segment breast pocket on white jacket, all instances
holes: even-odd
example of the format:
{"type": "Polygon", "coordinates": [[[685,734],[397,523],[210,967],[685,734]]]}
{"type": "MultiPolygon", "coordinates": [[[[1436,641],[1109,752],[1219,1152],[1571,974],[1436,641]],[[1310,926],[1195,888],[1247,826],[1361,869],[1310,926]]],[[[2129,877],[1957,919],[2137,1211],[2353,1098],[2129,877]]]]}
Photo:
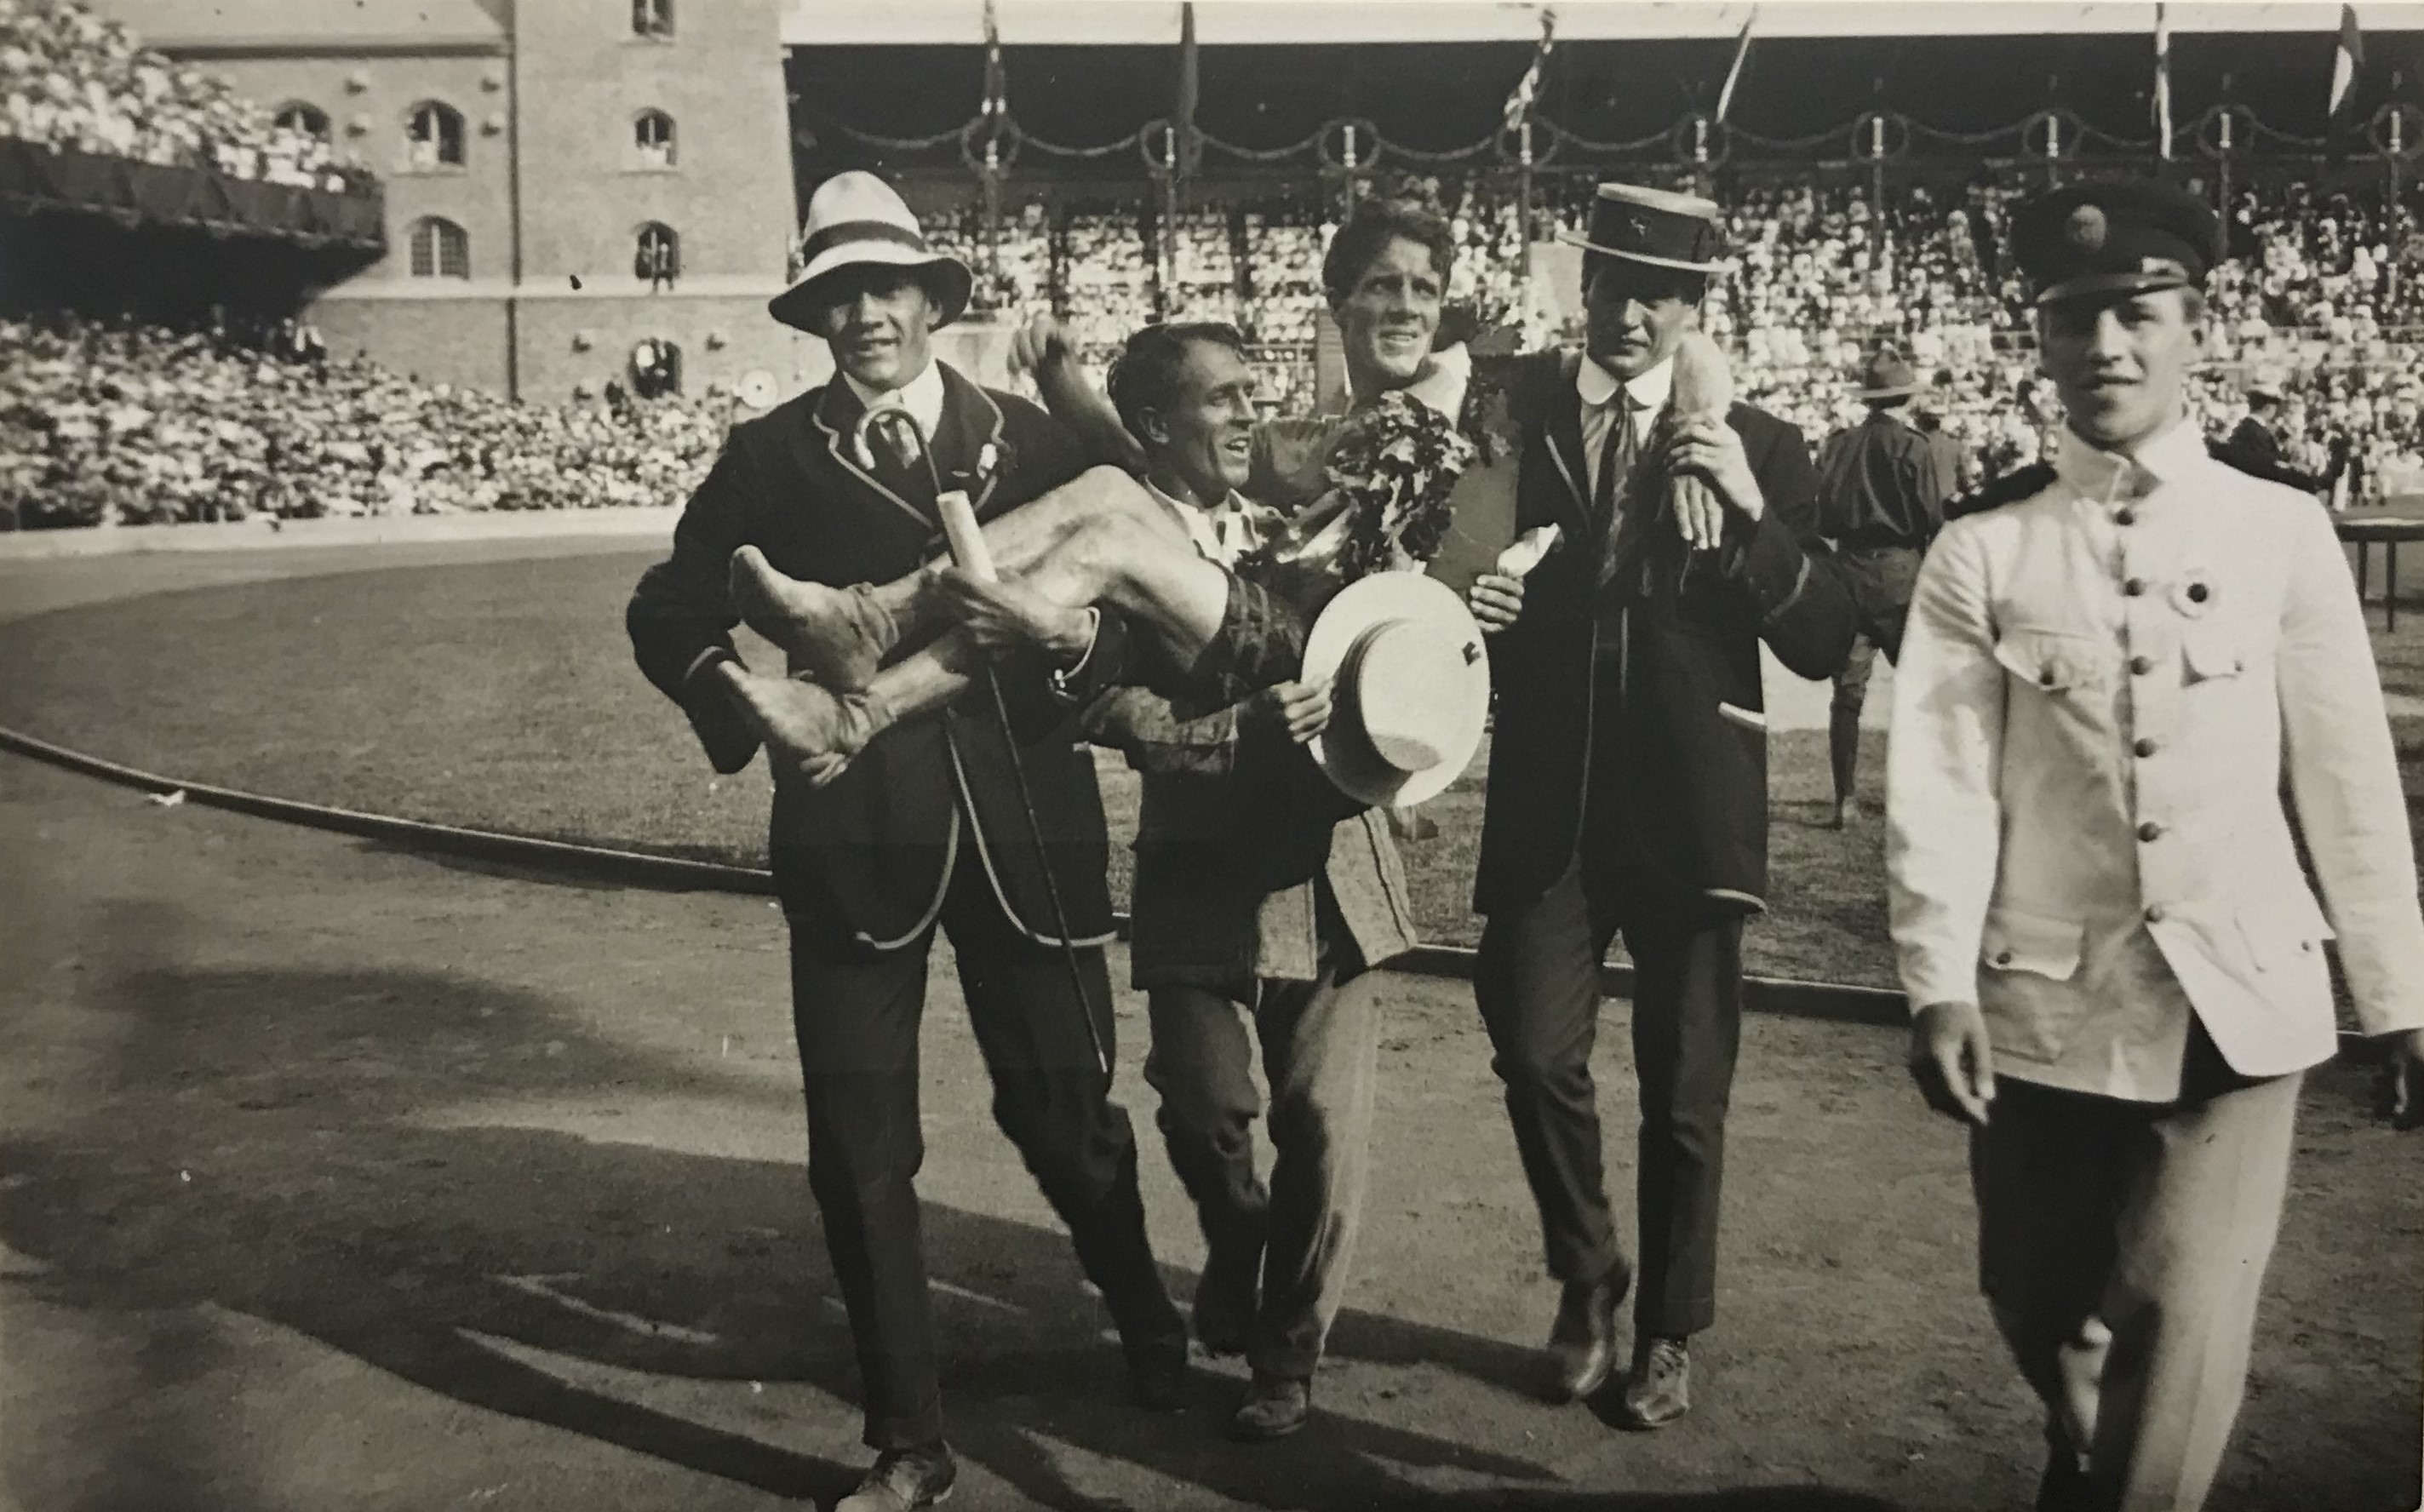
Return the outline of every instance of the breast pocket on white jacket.
{"type": "Polygon", "coordinates": [[[2106,680],[2106,663],[2112,660],[2108,641],[2089,632],[2016,625],[2005,629],[1996,643],[1994,656],[2013,680],[2046,696],[2059,700],[2080,697],[2102,689],[2106,680]]]}

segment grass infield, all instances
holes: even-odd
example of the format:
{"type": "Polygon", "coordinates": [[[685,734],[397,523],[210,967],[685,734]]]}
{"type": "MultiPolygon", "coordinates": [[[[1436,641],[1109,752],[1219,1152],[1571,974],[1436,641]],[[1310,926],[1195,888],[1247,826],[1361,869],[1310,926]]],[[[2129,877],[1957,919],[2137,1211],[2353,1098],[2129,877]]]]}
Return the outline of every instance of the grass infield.
{"type": "MultiPolygon", "coordinates": [[[[677,711],[643,681],[630,662],[620,613],[646,553],[614,554],[354,573],[162,594],[0,624],[0,723],[112,759],[172,775],[428,820],[745,865],[761,865],[769,783],[761,765],[724,779],[708,771],[677,711]]],[[[1882,882],[1882,737],[1863,738],[1863,820],[1847,833],[1820,828],[1831,804],[1823,731],[1781,731],[1771,741],[1771,915],[1750,931],[1746,950],[1754,972],[1891,987],[1882,882]]],[[[1477,772],[1424,809],[1439,834],[1405,846],[1426,938],[1470,945],[1479,931],[1468,905],[1484,787],[1477,772]]],[[[2424,785],[2424,621],[2414,619],[2375,646],[2393,703],[2413,820],[2424,785]]],[[[1115,836],[1133,834],[1137,783],[1108,753],[1101,765],[1115,836]]],[[[1114,849],[1113,885],[1124,897],[1129,857],[1114,849]]]]}

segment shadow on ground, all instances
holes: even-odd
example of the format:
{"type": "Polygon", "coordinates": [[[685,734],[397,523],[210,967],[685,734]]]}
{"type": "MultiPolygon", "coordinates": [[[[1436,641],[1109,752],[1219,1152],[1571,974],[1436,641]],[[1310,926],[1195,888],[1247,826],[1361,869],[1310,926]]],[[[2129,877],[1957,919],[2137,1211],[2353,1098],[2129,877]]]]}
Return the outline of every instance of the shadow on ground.
{"type": "MultiPolygon", "coordinates": [[[[718,1155],[470,1120],[441,1122],[432,1110],[577,1098],[629,1106],[748,1094],[713,1071],[694,1072],[600,1040],[548,1000],[448,971],[219,970],[120,962],[87,1000],[123,1028],[91,1096],[51,1128],[0,1146],[0,1241],[41,1268],[12,1282],[44,1302],[98,1312],[177,1310],[209,1302],[273,1322],[452,1400],[587,1437],[783,1497],[828,1499],[849,1488],[856,1463],[783,1446],[798,1434],[767,1406],[762,1434],[663,1409],[646,1379],[626,1392],[578,1383],[620,1372],[694,1382],[804,1382],[848,1404],[856,1377],[807,1192],[804,1164],[718,1155]]],[[[958,1452],[1034,1501],[1060,1509],[1106,1505],[1060,1468],[1062,1445],[1252,1506],[1320,1508],[1436,1505],[1852,1509],[1888,1504],[1799,1487],[1668,1497],[1563,1491],[1528,1460],[1357,1418],[1331,1415],[1297,1440],[1248,1453],[1217,1442],[1213,1391],[1183,1419],[1153,1419],[1124,1403],[1117,1357],[1059,1233],[929,1203],[926,1233],[947,1345],[945,1387],[958,1452]],[[1495,1483],[1470,1497],[1429,1494],[1399,1468],[1495,1483]]],[[[185,1397],[147,1390],[100,1452],[112,1505],[213,1505],[247,1473],[204,1421],[168,1422],[185,1397]]],[[[1341,1321],[1341,1352],[1374,1361],[1425,1361],[1516,1392],[1528,1377],[1529,1353],[1488,1340],[1361,1313],[1341,1321]]],[[[213,1367],[181,1356],[174,1328],[146,1349],[146,1370],[190,1383],[213,1367]]],[[[106,940],[165,940],[175,920],[118,913],[95,926],[106,940]]]]}

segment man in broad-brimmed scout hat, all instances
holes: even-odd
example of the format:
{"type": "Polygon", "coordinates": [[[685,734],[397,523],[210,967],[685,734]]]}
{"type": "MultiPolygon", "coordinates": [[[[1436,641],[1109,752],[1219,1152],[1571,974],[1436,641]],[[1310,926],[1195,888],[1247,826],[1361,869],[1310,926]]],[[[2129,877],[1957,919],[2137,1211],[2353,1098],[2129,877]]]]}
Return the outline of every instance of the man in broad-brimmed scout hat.
{"type": "Polygon", "coordinates": [[[1846,827],[1855,814],[1859,723],[1874,657],[1881,650],[1890,662],[1897,658],[1909,599],[1922,555],[1941,524],[1943,505],[1958,488],[1952,453],[1907,422],[1909,406],[1929,388],[1901,353],[1887,347],[1871,356],[1860,376],[1858,396],[1868,411],[1863,422],[1830,438],[1819,455],[1819,528],[1835,548],[1835,563],[1855,603],[1860,631],[1844,670],[1835,677],[1829,718],[1829,754],[1837,828],[1846,827]]]}
{"type": "Polygon", "coordinates": [[[2015,216],[2013,248],[2034,289],[2041,363],[2066,414],[2054,456],[1955,503],[1920,574],[1897,673],[1889,760],[1888,863],[1899,970],[1914,1011],[1910,1066],[1931,1106],[1969,1125],[1983,1289],[2026,1379],[2046,1404],[2048,1450],[2040,1508],[2197,1509],[2213,1482],[2241,1398],[2257,1296],[2281,1215],[2302,1072],[2334,1056],[2338,1035],[2324,943],[2335,937],[2359,1027],[2388,1041],[2392,1112],[2410,1126],[2424,1120],[2424,921],[2384,704],[2351,576],[2327,516],[2308,500],[2212,459],[2186,403],[2185,377],[2205,348],[2204,279],[2221,246],[2213,213],[2182,190],[2139,181],[2073,184],[2032,201],[2015,216]],[[2286,773],[2325,905],[2310,890],[2281,795],[2286,773]]]}
{"type": "Polygon", "coordinates": [[[1617,1310],[1634,1281],[1608,1201],[1590,1056],[1601,1005],[1600,962],[1619,930],[1635,963],[1633,1042],[1643,1107],[1637,1157],[1640,1259],[1634,1350],[1618,1410],[1628,1426],[1656,1428],[1688,1410],[1689,1339],[1713,1324],[1724,1126],[1739,1037],[1742,925],[1765,907],[1767,793],[1760,644],[1806,677],[1840,669],[1853,636],[1851,605],[1817,537],[1813,472],[1806,441],[1790,423],[1738,403],[1719,413],[1679,413],[1678,352],[1692,343],[1708,282],[1725,269],[1720,207],[1698,197],[1606,183],[1582,235],[1587,350],[1523,358],[1509,396],[1521,430],[1516,524],[1526,533],[1556,525],[1564,544],[1532,569],[1527,585],[1484,578],[1522,605],[1491,649],[1498,700],[1475,906],[1487,916],[1475,981],[1526,1177],[1539,1205],[1549,1269],[1564,1288],[1549,1343],[1558,1396],[1588,1396],[1617,1372],[1617,1310]],[[1686,502],[1714,497],[1714,516],[1687,517],[1686,502]]]}
{"type": "Polygon", "coordinates": [[[643,576],[627,616],[641,669],[684,709],[718,771],[738,772],[766,742],[776,784],[770,855],[789,930],[793,1005],[810,1132],[810,1177],[863,1376],[867,1442],[880,1456],[845,1512],[899,1512],[937,1503],[956,1478],[938,1402],[936,1347],[913,1180],[920,1164],[917,1025],[935,930],[951,938],[970,1020],[994,1084],[994,1111],[1060,1215],[1118,1327],[1134,1391],[1149,1406],[1179,1405],[1188,1339],[1149,1249],[1129,1120],[1108,1098],[1111,998],[1100,947],[1112,936],[1105,822],[1093,774],[1063,697],[1098,690],[1088,668],[1118,664],[1116,616],[1079,616],[1070,640],[997,662],[1009,724],[982,699],[894,722],[848,767],[823,771],[800,748],[788,700],[822,690],[743,668],[731,638],[748,565],[838,589],[916,571],[942,550],[942,494],[959,491],[986,517],[1070,481],[1084,466],[1073,437],[1025,400],[980,388],[932,356],[932,333],[965,310],[970,270],[929,247],[898,193],[872,173],[829,179],[809,200],[800,279],[771,303],[772,314],[827,342],[837,372],[828,383],[739,426],[679,520],[672,556],[643,576]]]}

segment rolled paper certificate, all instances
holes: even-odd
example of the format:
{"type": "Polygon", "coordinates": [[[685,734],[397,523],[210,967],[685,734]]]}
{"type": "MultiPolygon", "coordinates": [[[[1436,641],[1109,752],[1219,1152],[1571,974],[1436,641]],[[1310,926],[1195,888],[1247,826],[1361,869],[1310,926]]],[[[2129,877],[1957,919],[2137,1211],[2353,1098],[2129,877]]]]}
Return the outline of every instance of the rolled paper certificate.
{"type": "Polygon", "coordinates": [[[937,495],[937,508],[953,560],[958,566],[971,576],[989,581],[997,580],[997,574],[967,493],[954,488],[937,495]]]}
{"type": "Polygon", "coordinates": [[[1498,554],[1493,570],[1497,575],[1522,580],[1561,544],[1561,526],[1552,523],[1525,531],[1498,554]]]}
{"type": "MultiPolygon", "coordinates": [[[[1732,390],[1730,373],[1723,353],[1706,333],[1696,328],[1683,335],[1674,357],[1672,401],[1678,419],[1722,421],[1731,406],[1732,390]]],[[[1694,475],[1670,479],[1668,502],[1688,545],[1697,549],[1718,546],[1716,538],[1701,538],[1695,533],[1695,521],[1719,517],[1713,490],[1708,482],[1694,475]]]]}

